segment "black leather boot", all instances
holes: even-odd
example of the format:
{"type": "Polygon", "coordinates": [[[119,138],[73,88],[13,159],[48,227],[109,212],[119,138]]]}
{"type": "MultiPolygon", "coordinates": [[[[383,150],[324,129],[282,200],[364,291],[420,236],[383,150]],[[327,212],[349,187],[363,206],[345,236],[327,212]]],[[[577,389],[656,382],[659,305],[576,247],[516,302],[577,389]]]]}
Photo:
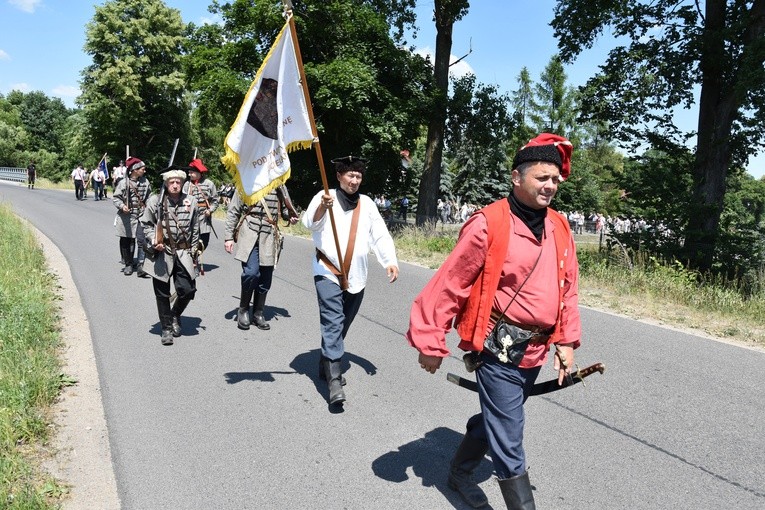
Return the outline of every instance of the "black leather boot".
{"type": "Polygon", "coordinates": [[[123,274],[127,276],[128,276],[132,275],[134,270],[133,263],[133,258],[126,253],[125,266],[123,270],[123,274]]]}
{"type": "Polygon", "coordinates": [[[128,252],[125,246],[120,245],[120,249],[121,263],[123,267],[120,271],[124,272],[125,266],[129,265],[128,264],[128,252]]]}
{"type": "Polygon", "coordinates": [[[259,329],[264,330],[270,330],[270,326],[265,319],[264,314],[264,309],[267,293],[255,293],[255,300],[253,310],[253,322],[259,329]]]}
{"type": "Polygon", "coordinates": [[[251,324],[249,314],[249,306],[253,291],[251,290],[248,291],[243,289],[241,292],[239,308],[237,310],[237,325],[239,329],[248,330],[251,324]]]}
{"type": "MultiPolygon", "coordinates": [[[[329,359],[320,354],[319,367],[319,378],[326,381],[327,379],[327,375],[324,370],[324,365],[323,361],[329,359]]],[[[346,381],[343,375],[341,375],[341,385],[344,386],[346,385],[346,381]]]]}
{"type": "Polygon", "coordinates": [[[162,297],[156,297],[157,306],[159,319],[162,331],[161,336],[161,341],[162,345],[173,345],[173,317],[169,299],[162,297]]]}
{"type": "Polygon", "coordinates": [[[182,299],[178,298],[176,302],[172,308],[172,331],[173,337],[180,337],[182,333],[182,329],[180,323],[180,318],[183,312],[186,308],[190,301],[190,299],[182,299]]]}
{"type": "Polygon", "coordinates": [[[532,489],[527,471],[521,475],[499,481],[499,485],[506,505],[508,510],[536,510],[532,489]]]}
{"type": "Polygon", "coordinates": [[[341,372],[341,361],[339,360],[334,361],[325,358],[322,360],[324,373],[328,376],[327,380],[329,391],[329,404],[331,405],[343,403],[346,399],[341,382],[342,373],[341,372]]]}
{"type": "Polygon", "coordinates": [[[488,450],[488,444],[483,441],[474,438],[466,433],[451,462],[448,480],[448,486],[459,493],[465,502],[475,509],[488,505],[488,500],[484,492],[472,478],[473,471],[479,466],[488,450]]]}

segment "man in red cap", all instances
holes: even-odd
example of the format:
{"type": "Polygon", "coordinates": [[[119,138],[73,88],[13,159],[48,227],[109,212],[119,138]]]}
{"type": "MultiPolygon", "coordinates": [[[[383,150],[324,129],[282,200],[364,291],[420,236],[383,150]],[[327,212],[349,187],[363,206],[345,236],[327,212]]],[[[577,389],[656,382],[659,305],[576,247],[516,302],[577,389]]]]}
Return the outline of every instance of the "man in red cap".
{"type": "Polygon", "coordinates": [[[191,161],[189,165],[188,175],[189,179],[184,183],[183,189],[183,193],[192,196],[196,199],[199,213],[200,238],[206,250],[209,243],[210,233],[215,231],[212,225],[212,215],[219,205],[216,186],[213,181],[206,176],[208,170],[203,163],[202,160],[197,158],[191,161]]]}
{"type": "Polygon", "coordinates": [[[551,347],[555,344],[554,365],[560,383],[569,375],[580,340],[581,328],[578,306],[578,265],[573,237],[566,218],[549,207],[559,185],[570,173],[571,142],[557,135],[544,133],[533,139],[518,151],[514,158],[511,177],[513,188],[509,198],[499,200],[473,214],[464,225],[454,250],[412,304],[407,340],[419,351],[418,364],[428,372],[435,373],[449,352],[444,338],[453,321],[462,340],[458,347],[466,351],[466,364],[475,369],[482,412],[468,420],[466,433],[451,463],[448,484],[476,509],[489,503],[486,496],[472,478],[472,473],[480,464],[486,453],[490,453],[507,509],[535,509],[523,448],[524,404],[551,347]]]}
{"type": "Polygon", "coordinates": [[[119,181],[111,197],[117,210],[117,217],[115,223],[116,233],[120,240],[120,251],[124,267],[122,271],[124,275],[131,276],[134,270],[134,252],[136,248],[136,239],[138,239],[138,259],[137,268],[139,277],[145,277],[149,275],[143,270],[144,254],[143,247],[143,229],[139,221],[151,192],[150,182],[144,176],[146,169],[145,163],[138,158],[132,157],[126,161],[126,177],[119,181]]]}

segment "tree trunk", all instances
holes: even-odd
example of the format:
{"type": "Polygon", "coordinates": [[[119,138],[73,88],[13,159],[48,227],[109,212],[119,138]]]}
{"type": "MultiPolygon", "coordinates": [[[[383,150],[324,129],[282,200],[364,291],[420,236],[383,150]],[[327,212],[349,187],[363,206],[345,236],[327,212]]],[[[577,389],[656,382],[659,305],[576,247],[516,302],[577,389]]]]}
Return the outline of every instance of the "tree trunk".
{"type": "Polygon", "coordinates": [[[434,77],[436,86],[434,107],[428,127],[427,141],[423,173],[421,179],[418,196],[418,204],[416,214],[416,224],[421,226],[427,222],[435,222],[437,213],[436,209],[440,184],[445,126],[447,115],[448,81],[449,77],[449,65],[452,43],[452,33],[455,16],[445,12],[440,2],[436,0],[435,11],[435,22],[437,31],[434,70],[434,77]]]}
{"type": "MultiPolygon", "coordinates": [[[[691,267],[704,271],[711,269],[719,237],[719,226],[726,189],[726,181],[731,159],[730,139],[732,127],[745,98],[746,91],[741,74],[747,72],[747,63],[752,61],[753,46],[765,31],[765,0],[756,0],[750,13],[750,23],[746,30],[744,52],[735,58],[734,72],[730,73],[730,60],[726,56],[724,32],[726,28],[726,0],[707,0],[705,9],[704,44],[700,65],[702,78],[699,106],[698,139],[694,168],[694,178],[695,186],[691,212],[683,249],[685,257],[691,267]]],[[[758,65],[763,65],[760,56],[758,65]]]]}

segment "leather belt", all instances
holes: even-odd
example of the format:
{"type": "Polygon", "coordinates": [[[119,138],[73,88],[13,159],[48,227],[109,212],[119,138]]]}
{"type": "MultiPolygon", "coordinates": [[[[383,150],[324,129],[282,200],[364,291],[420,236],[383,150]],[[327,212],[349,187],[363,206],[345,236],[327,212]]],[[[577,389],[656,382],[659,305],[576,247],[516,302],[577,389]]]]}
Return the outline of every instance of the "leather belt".
{"type": "Polygon", "coordinates": [[[181,243],[177,243],[174,248],[177,250],[181,250],[190,249],[190,245],[188,242],[185,242],[181,243]]]}
{"type": "Polygon", "coordinates": [[[540,336],[550,336],[556,328],[553,326],[545,328],[535,325],[534,326],[528,325],[520,324],[508,318],[507,316],[496,310],[492,309],[490,316],[495,323],[501,320],[506,323],[533,333],[540,336]]]}

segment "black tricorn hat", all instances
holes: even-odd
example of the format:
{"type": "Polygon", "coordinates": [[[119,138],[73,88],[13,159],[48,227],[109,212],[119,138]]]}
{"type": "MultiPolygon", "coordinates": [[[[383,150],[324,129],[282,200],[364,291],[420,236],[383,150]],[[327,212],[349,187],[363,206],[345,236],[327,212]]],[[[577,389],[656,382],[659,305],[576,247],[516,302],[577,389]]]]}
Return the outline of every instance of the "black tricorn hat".
{"type": "Polygon", "coordinates": [[[333,159],[331,161],[335,166],[336,171],[340,173],[345,173],[351,171],[359,172],[363,175],[366,168],[367,159],[351,155],[333,159]]]}
{"type": "Polygon", "coordinates": [[[349,165],[353,163],[358,162],[365,164],[367,163],[367,159],[351,155],[333,159],[330,161],[335,164],[340,164],[349,165]]]}

